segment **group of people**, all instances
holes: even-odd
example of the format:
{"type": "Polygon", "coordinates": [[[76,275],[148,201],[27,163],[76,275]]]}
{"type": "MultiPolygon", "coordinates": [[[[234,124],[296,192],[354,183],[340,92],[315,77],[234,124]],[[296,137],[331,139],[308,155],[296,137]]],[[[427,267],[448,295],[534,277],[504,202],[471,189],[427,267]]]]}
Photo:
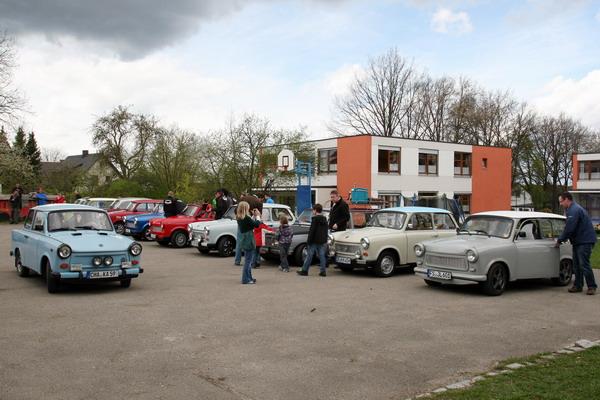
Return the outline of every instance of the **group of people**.
{"type": "MultiPolygon", "coordinates": [[[[329,215],[329,221],[323,214],[323,208],[321,204],[315,204],[312,208],[312,216],[307,241],[307,256],[301,268],[296,272],[302,276],[307,276],[315,254],[319,256],[320,269],[319,276],[325,277],[327,265],[327,244],[329,231],[346,231],[350,218],[349,206],[339,194],[336,189],[330,192],[331,208],[329,215]]],[[[235,265],[241,265],[241,253],[244,252],[244,261],[241,280],[241,284],[255,284],[256,280],[252,275],[252,267],[259,263],[260,254],[255,235],[267,227],[261,221],[261,203],[254,203],[253,206],[242,196],[237,208],[236,215],[238,226],[238,235],[237,239],[235,265]]],[[[293,231],[289,224],[288,218],[284,215],[280,215],[279,220],[280,224],[276,233],[276,239],[279,244],[280,263],[279,270],[289,273],[288,254],[293,237],[293,231]]],[[[262,202],[268,202],[267,198],[262,202]]]]}
{"type": "MultiPolygon", "coordinates": [[[[16,224],[20,222],[24,191],[21,185],[18,182],[12,189],[9,199],[10,207],[10,224],[16,224]]],[[[45,205],[49,203],[48,197],[41,186],[37,190],[30,195],[29,200],[35,201],[35,205],[45,205]]],[[[54,203],[65,203],[66,201],[65,197],[59,193],[54,200],[54,203]]]]}

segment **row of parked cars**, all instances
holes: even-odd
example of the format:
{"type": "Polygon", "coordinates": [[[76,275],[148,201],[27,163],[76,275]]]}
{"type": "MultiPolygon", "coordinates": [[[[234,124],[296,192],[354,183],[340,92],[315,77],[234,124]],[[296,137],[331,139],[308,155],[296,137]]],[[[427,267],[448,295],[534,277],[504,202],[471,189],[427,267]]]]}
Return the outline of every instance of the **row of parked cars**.
{"type": "MultiPolygon", "coordinates": [[[[451,212],[443,209],[423,207],[397,207],[378,210],[367,208],[352,208],[348,231],[330,233],[328,257],[341,271],[349,272],[360,267],[372,270],[378,277],[390,277],[397,268],[410,267],[430,285],[479,283],[486,294],[501,295],[509,281],[534,278],[550,278],[554,284],[567,285],[572,277],[571,246],[553,247],[566,222],[563,216],[548,213],[499,211],[473,214],[459,226],[451,212]]],[[[41,206],[32,210],[23,229],[14,231],[12,253],[15,257],[15,266],[21,275],[33,271],[50,279],[48,289],[56,289],[55,280],[116,278],[128,286],[131,263],[138,265],[142,245],[124,236],[129,235],[138,240],[154,240],[161,246],[185,247],[191,245],[204,255],[213,251],[222,256],[232,256],[235,249],[237,229],[234,205],[227,211],[222,219],[214,220],[214,214],[206,204],[190,204],[180,215],[164,218],[161,200],[129,198],[125,199],[103,199],[103,210],[93,203],[86,205],[41,206]],[[69,241],[76,242],[85,236],[85,240],[96,239],[100,242],[117,238],[111,245],[124,244],[137,250],[125,257],[121,246],[115,255],[79,246],[71,247],[69,241]],[[34,255],[26,244],[42,238],[42,242],[53,245],[35,246],[34,255]],[[71,252],[84,253],[89,264],[77,258],[70,260],[71,252]],[[58,225],[52,220],[60,217],[72,222],[58,225]],[[122,271],[98,276],[90,272],[100,272],[105,271],[122,271]],[[83,216],[88,223],[74,223],[83,216]]],[[[309,209],[296,217],[288,206],[280,204],[263,204],[262,222],[274,230],[278,227],[281,213],[287,216],[294,232],[294,239],[289,251],[290,260],[300,265],[306,256],[306,243],[311,214],[309,209]]],[[[274,233],[266,231],[261,252],[264,258],[278,259],[280,251],[274,233]]],[[[138,266],[136,277],[143,270],[138,266]]]]}

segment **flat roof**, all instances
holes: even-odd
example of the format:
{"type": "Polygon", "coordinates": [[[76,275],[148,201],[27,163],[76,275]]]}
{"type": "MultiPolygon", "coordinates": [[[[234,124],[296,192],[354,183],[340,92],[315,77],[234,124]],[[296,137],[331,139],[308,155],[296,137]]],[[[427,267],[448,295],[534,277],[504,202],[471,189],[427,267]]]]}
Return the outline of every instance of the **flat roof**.
{"type": "Polygon", "coordinates": [[[86,210],[105,211],[101,209],[96,207],[85,205],[79,204],[63,203],[58,204],[54,204],[42,205],[34,207],[32,209],[45,212],[59,211],[72,210],[86,210]]]}
{"type": "Polygon", "coordinates": [[[402,207],[394,207],[382,209],[376,211],[384,211],[405,212],[437,212],[450,213],[450,211],[443,209],[430,207],[410,206],[406,206],[402,207]]]}
{"type": "Polygon", "coordinates": [[[541,212],[523,211],[487,211],[473,214],[470,216],[479,216],[483,215],[496,216],[511,218],[515,219],[530,218],[559,218],[563,219],[566,218],[562,215],[558,214],[541,212]]]}

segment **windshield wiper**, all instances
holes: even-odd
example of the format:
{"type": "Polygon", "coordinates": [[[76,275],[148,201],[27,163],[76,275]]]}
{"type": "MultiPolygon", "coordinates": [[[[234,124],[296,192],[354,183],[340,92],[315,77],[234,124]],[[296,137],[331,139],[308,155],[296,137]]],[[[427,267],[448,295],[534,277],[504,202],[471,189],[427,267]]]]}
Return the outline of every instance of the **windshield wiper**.
{"type": "Polygon", "coordinates": [[[76,229],[74,228],[70,228],[67,227],[63,228],[58,228],[52,229],[48,232],[52,232],[67,231],[76,231],[76,229]]]}
{"type": "Polygon", "coordinates": [[[97,228],[92,226],[77,226],[74,228],[78,229],[91,230],[101,230],[97,228]]]}

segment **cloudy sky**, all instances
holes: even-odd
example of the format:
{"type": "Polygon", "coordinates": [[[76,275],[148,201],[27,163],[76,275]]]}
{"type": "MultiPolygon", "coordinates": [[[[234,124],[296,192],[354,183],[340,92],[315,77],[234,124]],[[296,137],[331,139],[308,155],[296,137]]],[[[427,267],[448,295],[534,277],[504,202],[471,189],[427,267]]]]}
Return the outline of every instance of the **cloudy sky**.
{"type": "Polygon", "coordinates": [[[30,112],[23,117],[27,130],[34,130],[42,147],[59,148],[67,154],[91,148],[90,127],[94,119],[119,105],[130,105],[135,112],[155,114],[166,125],[174,124],[201,134],[222,127],[230,116],[252,111],[271,120],[275,126],[293,128],[305,125],[313,138],[327,137],[333,96],[343,93],[352,77],[371,58],[396,46],[402,55],[433,76],[468,76],[489,89],[510,89],[517,99],[527,101],[546,114],[564,112],[600,130],[600,0],[581,0],[454,0],[295,0],[103,0],[0,0],[0,28],[17,39],[18,65],[14,72],[14,83],[26,96],[30,112]]]}

